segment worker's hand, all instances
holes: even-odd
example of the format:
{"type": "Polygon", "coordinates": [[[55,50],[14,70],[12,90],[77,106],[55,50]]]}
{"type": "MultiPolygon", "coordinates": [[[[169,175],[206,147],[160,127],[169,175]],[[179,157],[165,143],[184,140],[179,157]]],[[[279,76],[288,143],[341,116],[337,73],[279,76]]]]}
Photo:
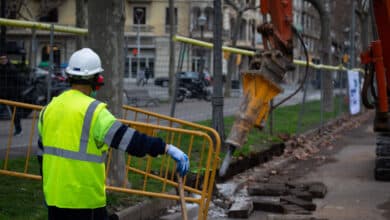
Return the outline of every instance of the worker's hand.
{"type": "Polygon", "coordinates": [[[176,147],[170,144],[167,146],[168,148],[166,153],[169,155],[176,161],[177,165],[176,164],[177,168],[176,170],[179,174],[179,175],[183,177],[188,172],[189,168],[189,163],[188,156],[182,151],[176,147]]]}

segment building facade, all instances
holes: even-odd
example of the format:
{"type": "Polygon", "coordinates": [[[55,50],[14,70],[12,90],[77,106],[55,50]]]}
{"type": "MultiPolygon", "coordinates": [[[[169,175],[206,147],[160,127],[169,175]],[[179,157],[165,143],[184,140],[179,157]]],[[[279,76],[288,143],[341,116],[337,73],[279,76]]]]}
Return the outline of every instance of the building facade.
{"type": "MultiPolygon", "coordinates": [[[[151,77],[168,76],[169,68],[169,51],[170,17],[168,0],[125,0],[125,42],[124,49],[126,53],[124,78],[129,80],[134,79],[139,69],[149,68],[151,72],[151,77]]],[[[76,26],[76,0],[26,1],[16,0],[11,2],[7,1],[7,18],[51,23],[68,26],[76,26]]],[[[214,21],[213,0],[175,0],[174,7],[175,30],[178,35],[189,37],[200,40],[212,42],[213,38],[214,21]]],[[[16,27],[7,27],[7,40],[9,44],[13,44],[25,51],[26,57],[32,67],[37,66],[46,66],[49,60],[50,44],[50,32],[16,27]]],[[[213,61],[212,50],[190,45],[184,56],[182,67],[183,71],[199,71],[203,69],[210,72],[213,68],[213,61]]],[[[256,33],[256,26],[260,23],[258,9],[245,12],[242,21],[237,46],[241,48],[252,49],[260,42],[259,37],[256,33]]],[[[65,66],[70,56],[77,48],[76,40],[78,36],[65,33],[55,33],[53,48],[55,66],[65,66]]],[[[231,30],[236,14],[232,9],[224,4],[223,29],[224,44],[230,46],[231,30]]],[[[243,68],[247,67],[248,59],[244,57],[237,64],[243,68]]],[[[183,43],[176,43],[176,65],[179,58],[179,50],[183,43]]],[[[226,62],[224,62],[224,72],[226,73],[226,62]]],[[[256,0],[254,4],[258,5],[260,1],[256,0]]]]}

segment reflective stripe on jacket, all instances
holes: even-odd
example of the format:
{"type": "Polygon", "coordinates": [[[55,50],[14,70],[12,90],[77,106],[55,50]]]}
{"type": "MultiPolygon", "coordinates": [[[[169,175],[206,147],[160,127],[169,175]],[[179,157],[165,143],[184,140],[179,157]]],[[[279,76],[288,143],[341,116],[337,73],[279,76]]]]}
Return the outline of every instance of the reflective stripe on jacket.
{"type": "MultiPolygon", "coordinates": [[[[106,206],[105,183],[105,165],[104,163],[108,146],[102,143],[96,143],[91,130],[95,123],[99,112],[105,109],[106,105],[95,100],[75,90],[70,90],[65,92],[58,97],[54,98],[41,115],[39,122],[40,137],[43,147],[43,185],[46,202],[50,206],[56,206],[60,208],[97,208],[106,206]]],[[[107,128],[114,127],[115,122],[113,117],[106,120],[107,128]]]]}

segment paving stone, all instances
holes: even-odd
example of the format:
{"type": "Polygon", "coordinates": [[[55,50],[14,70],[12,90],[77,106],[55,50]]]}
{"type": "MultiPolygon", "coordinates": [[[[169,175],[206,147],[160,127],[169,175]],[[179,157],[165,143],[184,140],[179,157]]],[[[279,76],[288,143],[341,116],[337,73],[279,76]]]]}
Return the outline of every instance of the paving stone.
{"type": "Polygon", "coordinates": [[[284,210],[284,213],[289,214],[297,214],[310,215],[311,213],[311,212],[305,209],[304,208],[294,204],[283,204],[282,202],[282,206],[284,210]]]}
{"type": "Polygon", "coordinates": [[[314,211],[316,208],[316,204],[313,203],[296,197],[290,196],[284,196],[280,198],[281,203],[282,202],[286,202],[292,204],[294,204],[303,208],[310,211],[314,211]]]}
{"type": "Polygon", "coordinates": [[[285,185],[283,184],[274,184],[270,183],[268,184],[260,184],[252,186],[248,186],[248,194],[251,195],[272,196],[279,196],[286,195],[287,193],[287,189],[285,185]]]}
{"type": "Polygon", "coordinates": [[[253,211],[253,205],[252,201],[248,200],[244,200],[240,201],[235,201],[231,207],[228,212],[228,217],[231,218],[249,218],[250,215],[253,211]]]}
{"type": "Polygon", "coordinates": [[[312,216],[302,215],[284,215],[272,214],[268,214],[266,220],[326,220],[328,219],[321,218],[317,218],[312,216]]]}
{"type": "Polygon", "coordinates": [[[300,183],[288,182],[287,181],[286,186],[292,190],[295,189],[293,190],[307,191],[312,194],[312,197],[317,198],[324,198],[327,192],[327,188],[324,183],[320,182],[308,182],[300,183]]]}
{"type": "Polygon", "coordinates": [[[296,197],[304,200],[309,201],[311,202],[313,197],[312,193],[308,191],[303,191],[300,189],[289,189],[288,192],[289,195],[292,195],[296,197]]]}
{"type": "Polygon", "coordinates": [[[314,198],[324,198],[327,192],[327,187],[322,183],[314,183],[309,186],[309,190],[308,190],[310,194],[312,194],[314,198]]]}
{"type": "Polygon", "coordinates": [[[280,201],[274,201],[267,199],[266,199],[259,197],[252,197],[253,205],[254,210],[277,213],[285,213],[285,210],[280,203],[280,201]]]}

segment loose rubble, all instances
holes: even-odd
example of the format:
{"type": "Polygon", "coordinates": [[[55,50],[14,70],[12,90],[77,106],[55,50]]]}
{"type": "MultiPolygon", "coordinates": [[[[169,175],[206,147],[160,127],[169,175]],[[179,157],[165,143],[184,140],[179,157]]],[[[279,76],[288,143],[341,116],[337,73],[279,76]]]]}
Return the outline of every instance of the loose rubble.
{"type": "MultiPolygon", "coordinates": [[[[279,157],[275,157],[270,161],[255,167],[245,172],[238,174],[231,179],[223,183],[217,184],[215,196],[211,209],[212,216],[209,212],[209,218],[212,219],[215,214],[212,207],[218,207],[226,212],[218,214],[218,218],[224,215],[233,218],[248,218],[253,210],[262,210],[271,214],[276,213],[268,219],[317,219],[312,217],[306,217],[316,210],[316,205],[312,200],[324,198],[327,192],[326,186],[320,182],[301,183],[291,182],[288,176],[288,170],[282,169],[285,165],[295,161],[304,161],[310,159],[321,161],[325,161],[328,159],[326,155],[315,155],[322,150],[329,151],[334,149],[333,142],[339,137],[342,132],[358,127],[361,123],[370,117],[370,113],[364,113],[357,117],[347,116],[343,118],[327,124],[320,130],[316,130],[292,137],[284,134],[285,142],[285,146],[283,154],[279,157]],[[289,216],[299,216],[296,218],[278,218],[276,214],[281,214],[289,216]]],[[[293,165],[289,165],[289,169],[293,169],[293,165]]]]}

